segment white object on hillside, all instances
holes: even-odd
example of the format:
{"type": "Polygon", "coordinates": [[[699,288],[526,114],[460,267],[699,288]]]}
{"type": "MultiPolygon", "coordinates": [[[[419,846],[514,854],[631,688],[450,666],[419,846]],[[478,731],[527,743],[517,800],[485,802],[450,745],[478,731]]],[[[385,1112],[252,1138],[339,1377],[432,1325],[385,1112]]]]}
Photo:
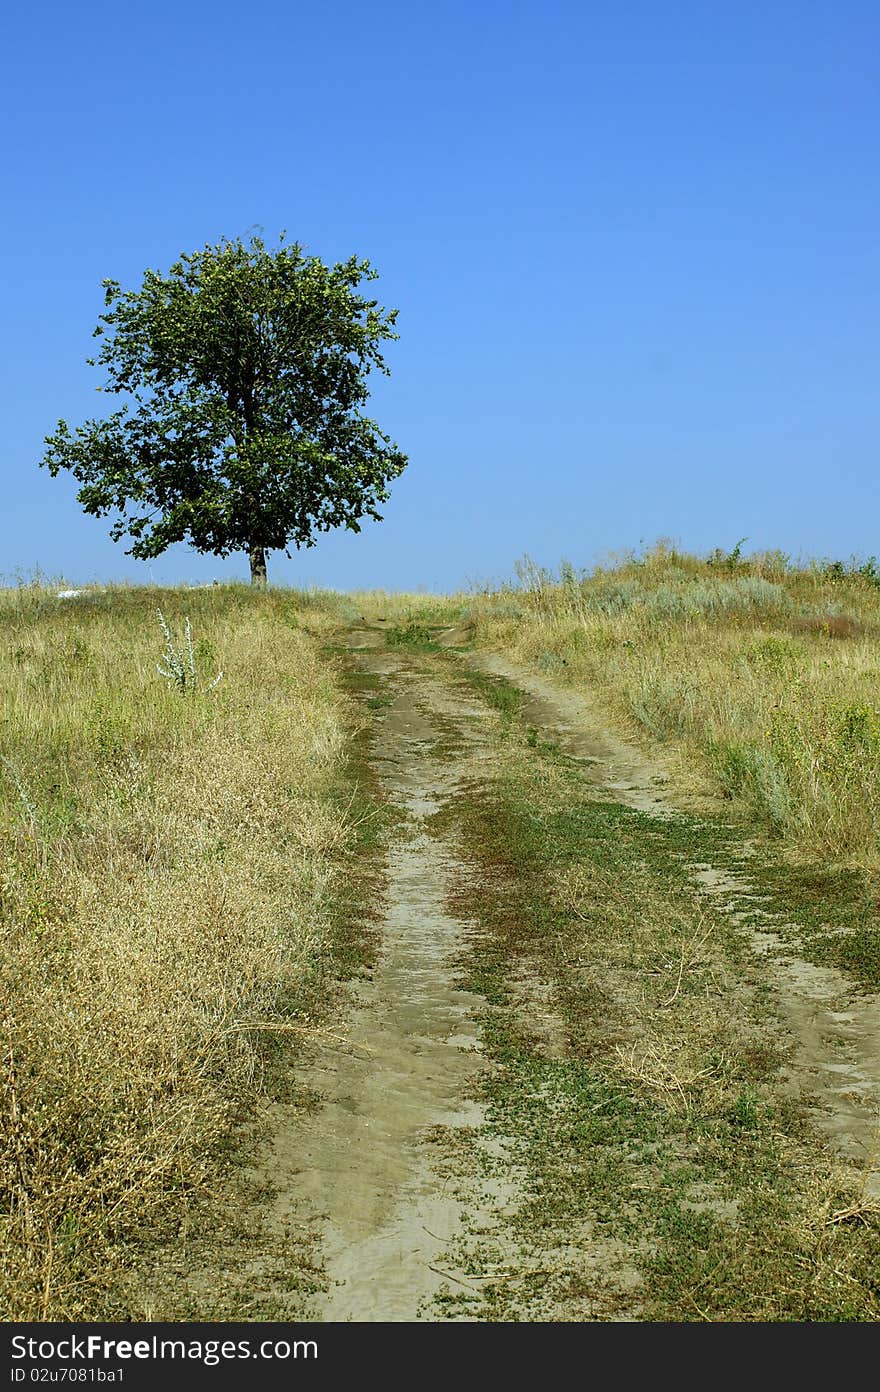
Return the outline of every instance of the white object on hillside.
{"type": "Polygon", "coordinates": [[[57,593],[57,598],[62,599],[69,599],[80,595],[84,592],[79,589],[70,589],[68,590],[64,590],[57,593]]]}

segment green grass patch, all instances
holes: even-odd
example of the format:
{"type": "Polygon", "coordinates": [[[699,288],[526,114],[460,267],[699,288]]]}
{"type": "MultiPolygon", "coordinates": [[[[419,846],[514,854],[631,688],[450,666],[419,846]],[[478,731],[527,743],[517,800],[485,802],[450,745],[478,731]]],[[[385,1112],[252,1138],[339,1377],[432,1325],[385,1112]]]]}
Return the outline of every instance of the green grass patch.
{"type": "Polygon", "coordinates": [[[396,625],[390,626],[385,630],[386,642],[389,647],[396,648],[404,648],[414,652],[422,653],[440,651],[439,644],[434,640],[432,629],[422,623],[412,621],[404,625],[396,625]]]}
{"type": "Polygon", "coordinates": [[[525,700],[524,693],[514,683],[503,677],[473,669],[467,669],[461,674],[468,683],[490,707],[505,717],[512,718],[518,714],[525,700]]]}

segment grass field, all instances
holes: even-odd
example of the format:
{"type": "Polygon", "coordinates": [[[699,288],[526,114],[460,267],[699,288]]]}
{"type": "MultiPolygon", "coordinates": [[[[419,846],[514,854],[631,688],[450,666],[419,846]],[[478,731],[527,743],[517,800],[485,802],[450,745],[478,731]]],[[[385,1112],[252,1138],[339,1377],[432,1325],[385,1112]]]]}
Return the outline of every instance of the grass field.
{"type": "MultiPolygon", "coordinates": [[[[171,1249],[188,1208],[212,1192],[219,1169],[267,1095],[268,1061],[284,1040],[288,1072],[325,1015],[337,978],[371,965],[349,875],[369,754],[355,772],[353,733],[380,725],[396,697],[383,676],[354,670],[342,630],[360,630],[416,683],[460,670],[444,647],[492,649],[590,697],[603,723],[659,756],[678,806],[695,811],[692,847],[646,818],[582,795],[536,731],[516,726],[521,691],[469,668],[469,689],[501,719],[489,761],[448,824],[473,872],[461,902],[486,931],[465,967],[488,1006],[486,1046],[508,1072],[627,1098],[626,1122],[598,1138],[617,1165],[617,1146],[668,1145],[655,1198],[641,1200],[638,1219],[659,1255],[647,1275],[646,1318],[677,1318],[680,1291],[703,1282],[703,1254],[727,1253],[731,1269],[696,1317],[874,1319],[875,1209],[852,1208],[870,1236],[844,1247],[828,1214],[850,1213],[832,1165],[813,1195],[817,1151],[794,1117],[773,1111],[781,1044],[763,1050],[764,1015],[743,1043],[734,996],[722,1034],[716,996],[748,971],[760,1005],[761,976],[723,916],[710,922],[678,862],[709,858],[704,841],[720,815],[731,840],[771,848],[753,861],[756,887],[801,935],[799,952],[847,971],[865,987],[880,983],[876,902],[880,867],[880,581],[875,564],[793,564],[781,555],[690,557],[664,545],[586,575],[565,564],[554,575],[523,561],[516,582],[452,596],[268,591],[239,587],[87,590],[66,601],[43,583],[0,591],[0,989],[3,1009],[0,1138],[0,1313],[5,1319],[126,1319],[138,1306],[132,1287],[143,1252],[171,1249]],[[521,952],[554,997],[569,1052],[549,1069],[524,1034],[492,1035],[491,1014],[510,986],[501,978],[521,952]],[[682,1114],[751,1226],[693,1223],[675,1154],[682,1114]],[[655,1001],[665,958],[681,962],[678,987],[655,1001]],[[570,962],[593,971],[602,991],[572,988],[570,962]],[[643,1016],[647,1022],[635,1046],[618,1021],[643,1016]],[[692,992],[682,943],[700,944],[692,992]],[[813,1295],[803,1296],[797,1271],[810,1267],[813,1295]],[[668,1133],[643,1129],[660,1108],[668,1133]]],[[[563,1228],[602,1198],[599,1173],[583,1163],[581,1116],[567,1152],[550,1109],[527,1146],[536,1194],[556,1206],[563,1228]]],[[[362,881],[379,874],[397,825],[392,815],[374,843],[360,845],[362,881]]],[[[492,1102],[499,1116],[521,1117],[526,1084],[492,1102]]],[[[520,1308],[500,1300],[492,1319],[520,1308]]]]}
{"type": "Polygon", "coordinates": [[[0,1224],[0,1308],[7,1318],[124,1317],[133,1241],[173,1224],[188,1195],[208,1186],[222,1145],[261,1093],[261,1042],[284,1031],[294,1040],[319,1006],[336,865],[348,833],[341,777],[350,712],[316,643],[333,618],[333,599],[290,593],[260,597],[235,586],[189,591],[108,589],[65,602],[43,587],[0,592],[0,916],[4,1078],[0,1224]],[[172,645],[170,680],[156,671],[170,656],[157,612],[162,611],[172,645]],[[184,630],[187,617],[193,634],[192,667],[184,630]]]}

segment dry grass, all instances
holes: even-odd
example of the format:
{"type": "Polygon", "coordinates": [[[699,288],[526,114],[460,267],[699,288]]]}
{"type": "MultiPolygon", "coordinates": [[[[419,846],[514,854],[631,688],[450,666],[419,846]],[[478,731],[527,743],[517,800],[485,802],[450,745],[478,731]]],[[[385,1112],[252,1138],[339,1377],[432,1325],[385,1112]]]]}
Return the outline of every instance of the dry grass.
{"type": "Polygon", "coordinates": [[[318,597],[251,593],[226,587],[196,592],[114,590],[63,602],[45,589],[0,592],[0,904],[3,1088],[0,1133],[0,1309],[6,1319],[124,1318],[124,1275],[132,1246],[184,1199],[210,1182],[219,1147],[260,1091],[260,1039],[265,1029],[299,1028],[320,984],[336,853],[345,840],[345,812],[336,796],[348,714],[309,633],[333,626],[332,605],[318,597]],[[208,679],[222,666],[224,678],[212,692],[185,696],[169,688],[155,670],[163,646],[156,615],[160,606],[177,632],[190,616],[200,665],[208,679]]]}
{"type": "Polygon", "coordinates": [[[741,802],[802,850],[841,862],[876,867],[880,861],[880,707],[876,698],[880,664],[880,583],[871,568],[793,567],[780,556],[699,560],[660,546],[643,558],[583,576],[564,566],[557,577],[528,566],[521,567],[521,585],[470,597],[467,608],[478,621],[477,641],[507,652],[564,682],[591,687],[619,721],[679,752],[695,774],[726,796],[741,802]]]}

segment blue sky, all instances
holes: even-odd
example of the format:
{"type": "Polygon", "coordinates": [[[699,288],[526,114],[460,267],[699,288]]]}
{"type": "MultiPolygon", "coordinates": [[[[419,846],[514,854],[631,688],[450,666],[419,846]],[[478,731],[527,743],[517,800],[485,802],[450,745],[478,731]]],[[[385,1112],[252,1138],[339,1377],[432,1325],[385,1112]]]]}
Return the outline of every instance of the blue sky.
{"type": "Polygon", "coordinates": [[[609,552],[668,536],[697,551],[738,541],[810,555],[880,554],[877,505],[880,167],[880,10],[875,3],[771,0],[603,0],[599,3],[338,3],[321,7],[274,0],[24,5],[12,0],[3,31],[3,257],[1,573],[40,568],[76,581],[118,578],[164,582],[246,576],[245,557],[221,561],[178,546],[150,564],[133,562],[107,535],[109,524],[81,515],[70,480],[37,469],[43,439],[61,415],[73,425],[102,412],[98,371],[86,366],[106,276],[135,287],[147,266],[165,270],[179,253],[260,227],[271,243],[282,228],[325,261],[366,255],[381,273],[373,293],[400,312],[389,380],[377,380],[369,410],[411,458],[379,525],[321,537],[315,549],[271,557],[270,578],[282,583],[441,589],[508,575],[517,556],[587,565],[609,552]]]}

